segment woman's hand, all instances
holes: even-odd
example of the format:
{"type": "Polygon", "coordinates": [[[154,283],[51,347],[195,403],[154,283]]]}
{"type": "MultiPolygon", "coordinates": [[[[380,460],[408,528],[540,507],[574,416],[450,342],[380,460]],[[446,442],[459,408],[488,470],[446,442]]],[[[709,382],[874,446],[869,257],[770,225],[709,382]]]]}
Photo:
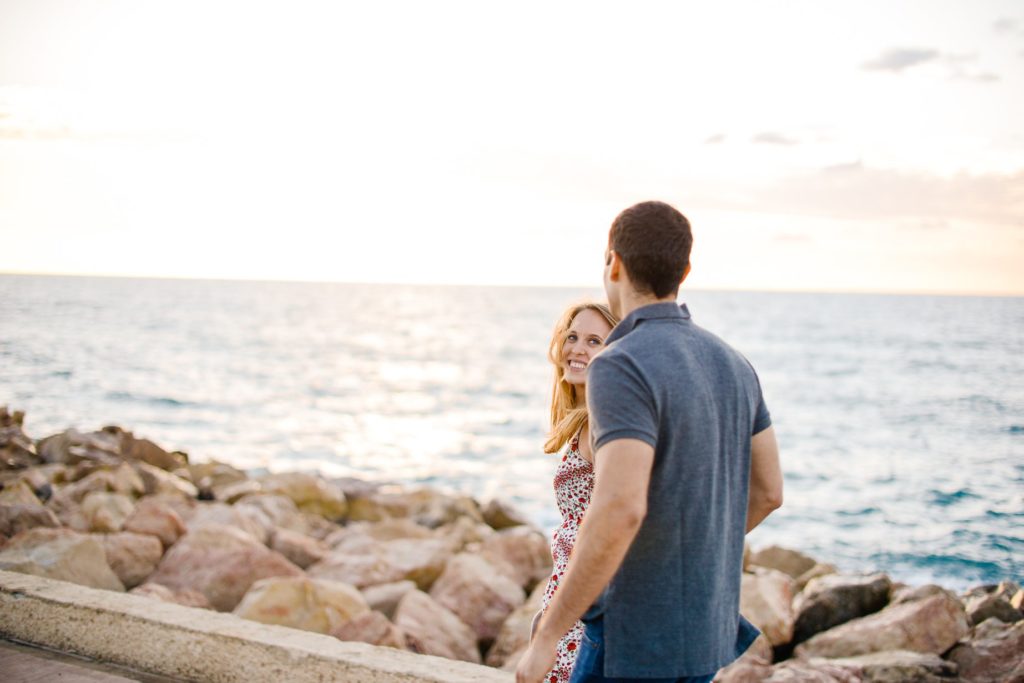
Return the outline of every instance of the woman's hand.
{"type": "Polygon", "coordinates": [[[551,641],[540,639],[534,639],[518,663],[516,671],[516,683],[542,683],[544,677],[555,665],[557,656],[556,654],[557,640],[551,641]]]}

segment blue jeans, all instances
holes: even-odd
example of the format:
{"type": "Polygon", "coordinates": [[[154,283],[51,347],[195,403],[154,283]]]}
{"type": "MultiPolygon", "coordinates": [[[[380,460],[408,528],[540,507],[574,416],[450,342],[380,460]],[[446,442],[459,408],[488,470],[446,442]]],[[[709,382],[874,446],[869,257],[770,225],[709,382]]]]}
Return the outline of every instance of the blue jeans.
{"type": "Polygon", "coordinates": [[[585,622],[584,632],[574,668],[569,683],[712,683],[716,671],[710,674],[692,677],[651,679],[647,678],[610,678],[603,676],[604,643],[603,620],[599,618],[593,621],[585,622]]]}

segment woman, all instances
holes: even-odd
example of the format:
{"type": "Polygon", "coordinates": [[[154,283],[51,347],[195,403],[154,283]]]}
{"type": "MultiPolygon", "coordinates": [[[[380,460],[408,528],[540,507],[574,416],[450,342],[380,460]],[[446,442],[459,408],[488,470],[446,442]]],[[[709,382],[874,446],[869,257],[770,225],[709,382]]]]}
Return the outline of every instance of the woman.
{"type": "MultiPolygon", "coordinates": [[[[555,327],[548,355],[555,368],[555,376],[551,407],[551,432],[544,448],[546,453],[555,453],[568,443],[568,447],[557,469],[554,484],[557,503],[564,521],[555,533],[551,544],[554,568],[543,598],[543,611],[548,605],[566,569],[580,523],[589,503],[594,481],[593,458],[590,445],[585,390],[587,365],[604,346],[604,341],[617,322],[606,305],[593,303],[585,303],[570,307],[561,317],[555,327]]],[[[578,621],[558,644],[556,665],[544,679],[548,683],[568,683],[582,634],[582,624],[578,621]]]]}

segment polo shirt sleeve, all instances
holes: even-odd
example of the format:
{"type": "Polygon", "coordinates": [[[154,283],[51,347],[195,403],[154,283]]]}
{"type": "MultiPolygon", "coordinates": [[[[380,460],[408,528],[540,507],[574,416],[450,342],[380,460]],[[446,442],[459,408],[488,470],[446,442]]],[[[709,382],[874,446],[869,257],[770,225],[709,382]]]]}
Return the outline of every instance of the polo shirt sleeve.
{"type": "Polygon", "coordinates": [[[770,414],[765,403],[759,379],[755,373],[755,377],[757,380],[757,406],[755,410],[754,424],[751,435],[755,435],[771,426],[772,422],[770,414]]]}
{"type": "Polygon", "coordinates": [[[658,423],[653,394],[633,363],[621,354],[603,354],[596,357],[589,366],[587,378],[587,402],[592,436],[595,450],[613,441],[623,439],[638,439],[656,448],[657,443],[658,423]]]}

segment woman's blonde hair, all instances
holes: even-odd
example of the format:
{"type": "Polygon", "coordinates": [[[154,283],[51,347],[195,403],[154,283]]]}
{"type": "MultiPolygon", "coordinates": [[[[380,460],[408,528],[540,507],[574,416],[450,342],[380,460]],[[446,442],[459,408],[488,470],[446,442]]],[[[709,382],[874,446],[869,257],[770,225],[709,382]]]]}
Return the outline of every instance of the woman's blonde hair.
{"type": "Polygon", "coordinates": [[[583,302],[569,307],[559,319],[555,325],[548,353],[548,358],[555,368],[550,417],[551,430],[544,446],[545,453],[555,453],[586,424],[588,419],[587,409],[582,400],[577,395],[575,386],[565,381],[562,363],[562,349],[567,338],[572,322],[578,314],[585,310],[593,310],[603,317],[608,324],[614,328],[618,321],[606,304],[591,302],[583,302]]]}

